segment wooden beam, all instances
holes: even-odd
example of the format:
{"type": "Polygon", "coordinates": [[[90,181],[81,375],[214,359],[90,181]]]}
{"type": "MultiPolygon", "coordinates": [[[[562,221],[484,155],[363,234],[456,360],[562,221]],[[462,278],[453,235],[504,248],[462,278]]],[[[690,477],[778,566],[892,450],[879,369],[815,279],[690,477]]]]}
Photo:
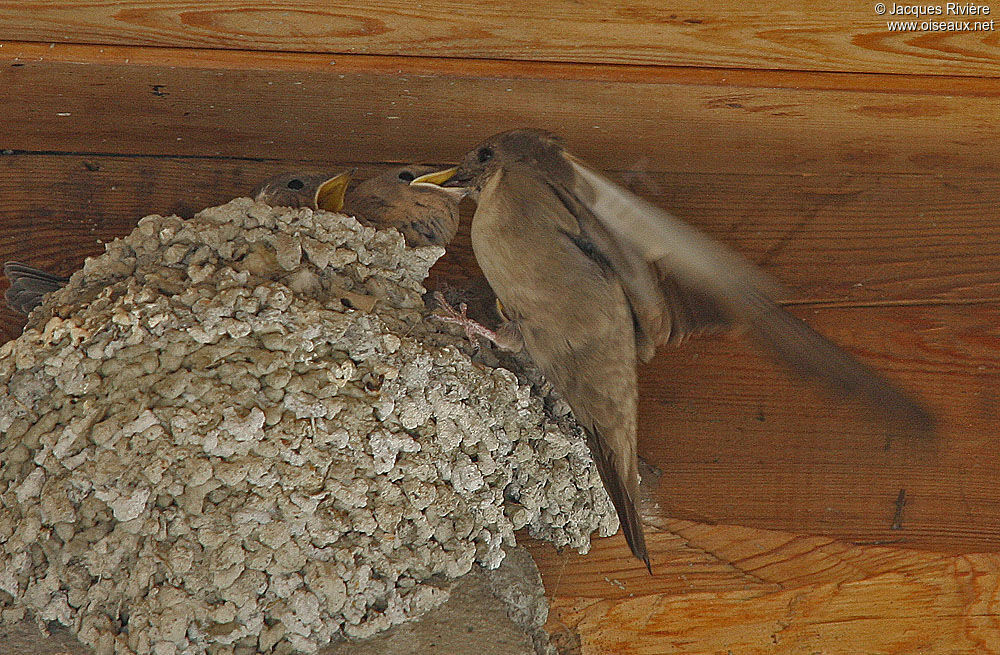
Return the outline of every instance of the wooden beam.
{"type": "Polygon", "coordinates": [[[992,15],[919,17],[917,29],[893,31],[887,22],[910,16],[879,15],[868,0],[834,4],[811,1],[770,0],[751,4],[729,3],[710,5],[692,0],[681,0],[666,6],[647,0],[634,0],[625,4],[557,2],[540,6],[526,1],[459,3],[427,1],[416,4],[403,2],[357,3],[304,0],[293,2],[258,0],[240,4],[238,10],[225,0],[210,0],[196,5],[161,0],[108,3],[92,0],[63,4],[34,0],[0,3],[0,39],[21,39],[30,41],[345,54],[402,55],[418,52],[424,56],[769,69],[978,76],[1000,75],[1000,53],[992,15]],[[939,22],[965,20],[981,28],[935,31],[918,25],[929,18],[939,22]]]}
{"type": "Polygon", "coordinates": [[[880,653],[900,655],[915,653],[1000,653],[1000,601],[1000,557],[994,553],[950,556],[879,546],[855,546],[830,539],[722,525],[712,526],[671,519],[649,537],[653,576],[631,557],[622,538],[596,540],[590,554],[557,553],[550,545],[527,540],[552,602],[547,627],[566,653],[585,655],[621,653],[648,655],[694,653],[880,653]]]}
{"type": "MultiPolygon", "coordinates": [[[[1000,256],[1000,179],[961,176],[705,174],[634,170],[609,172],[633,190],[684,218],[764,267],[794,290],[796,302],[837,306],[887,306],[935,303],[970,303],[1000,299],[1000,281],[993,266],[1000,256]]],[[[355,168],[360,179],[382,170],[389,164],[357,161],[247,160],[224,158],[50,154],[0,154],[0,258],[22,260],[66,274],[79,267],[85,257],[103,252],[103,242],[128,233],[140,217],[152,213],[187,215],[243,194],[270,174],[296,168],[337,171],[355,168]]],[[[475,270],[466,223],[448,254],[435,269],[444,278],[465,278],[475,270]]]]}
{"type": "Polygon", "coordinates": [[[919,440],[893,432],[858,408],[792,376],[739,339],[703,339],[677,350],[663,350],[641,373],[639,454],[660,471],[646,514],[827,535],[855,542],[885,542],[949,552],[992,551],[1000,547],[1000,513],[993,482],[1000,474],[993,441],[1000,400],[1000,346],[994,336],[1000,315],[997,303],[979,305],[817,309],[801,308],[795,312],[824,334],[921,395],[940,418],[940,430],[931,440],[919,440]]]}
{"type": "Polygon", "coordinates": [[[43,47],[9,42],[0,49],[0,103],[11,117],[0,140],[0,150],[332,161],[454,161],[483,137],[512,127],[537,126],[562,134],[575,153],[604,169],[718,173],[962,174],[972,181],[1000,171],[1000,152],[993,139],[1000,80],[953,81],[928,77],[820,75],[816,80],[805,74],[660,69],[505,62],[470,64],[446,60],[338,56],[334,65],[327,56],[237,52],[195,53],[169,50],[82,46],[43,47]]]}

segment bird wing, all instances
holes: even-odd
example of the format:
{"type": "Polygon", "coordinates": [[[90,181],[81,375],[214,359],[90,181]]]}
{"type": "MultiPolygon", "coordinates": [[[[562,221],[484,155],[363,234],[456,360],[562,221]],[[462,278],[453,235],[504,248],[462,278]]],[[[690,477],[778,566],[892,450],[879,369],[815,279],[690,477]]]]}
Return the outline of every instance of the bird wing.
{"type": "Polygon", "coordinates": [[[40,304],[44,295],[68,284],[69,278],[53,275],[43,270],[21,264],[17,262],[6,262],[4,266],[4,273],[10,282],[10,287],[5,294],[9,306],[22,313],[27,314],[40,304]]]}
{"type": "Polygon", "coordinates": [[[642,361],[649,361],[655,353],[656,347],[666,342],[679,343],[693,335],[730,327],[731,322],[713,297],[685,284],[664,267],[650,261],[641,245],[622,237],[571,190],[572,185],[553,182],[551,188],[575,219],[578,238],[588,243],[606,259],[621,281],[633,312],[638,355],[642,361]]]}
{"type": "MultiPolygon", "coordinates": [[[[541,327],[534,321],[523,320],[518,323],[528,354],[571,408],[575,419],[584,429],[588,445],[603,483],[616,510],[627,542],[634,555],[649,565],[649,557],[637,508],[639,479],[636,445],[638,392],[634,340],[630,332],[631,318],[621,287],[611,286],[600,307],[591,306],[593,320],[585,327],[576,327],[558,322],[541,327]]],[[[575,290],[570,286],[565,293],[573,294],[575,290]]]]}
{"type": "MultiPolygon", "coordinates": [[[[637,257],[657,270],[673,321],[664,321],[656,341],[664,341],[664,329],[674,332],[669,337],[672,341],[685,336],[685,332],[731,323],[745,326],[753,337],[799,374],[819,379],[839,394],[860,398],[885,415],[924,433],[933,430],[933,417],[921,404],[881,375],[860,362],[779,306],[775,300],[785,295],[783,288],[761,269],[676,218],[597,173],[570,154],[564,153],[574,175],[562,181],[562,193],[575,200],[585,233],[602,244],[611,239],[623,257],[637,257]]],[[[631,261],[622,270],[623,277],[638,267],[631,261]]],[[[637,323],[642,324],[642,314],[637,312],[637,323]]]]}

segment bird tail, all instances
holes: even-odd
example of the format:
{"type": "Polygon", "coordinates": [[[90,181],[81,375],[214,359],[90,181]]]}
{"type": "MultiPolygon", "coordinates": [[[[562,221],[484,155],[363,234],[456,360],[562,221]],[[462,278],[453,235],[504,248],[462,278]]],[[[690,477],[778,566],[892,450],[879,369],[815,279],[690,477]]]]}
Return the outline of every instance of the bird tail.
{"type": "Polygon", "coordinates": [[[618,472],[613,463],[613,455],[602,440],[590,430],[585,430],[589,447],[603,483],[616,510],[626,541],[635,557],[643,561],[651,575],[651,566],[642,526],[636,503],[637,490],[630,491],[624,478],[618,472]]]}
{"type": "Polygon", "coordinates": [[[27,314],[40,304],[44,295],[63,287],[68,283],[69,278],[54,275],[43,270],[24,265],[17,262],[6,262],[3,267],[4,273],[10,283],[10,287],[6,293],[6,299],[9,306],[18,311],[27,314]]]}

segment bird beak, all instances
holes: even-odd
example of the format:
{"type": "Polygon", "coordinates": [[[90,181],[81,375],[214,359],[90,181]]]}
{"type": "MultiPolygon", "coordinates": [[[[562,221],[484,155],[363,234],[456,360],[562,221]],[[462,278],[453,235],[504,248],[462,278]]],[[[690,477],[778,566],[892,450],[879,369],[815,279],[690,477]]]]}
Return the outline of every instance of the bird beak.
{"type": "Polygon", "coordinates": [[[316,208],[333,212],[341,212],[345,203],[345,195],[347,187],[352,178],[350,173],[342,173],[323,182],[317,189],[314,200],[316,208]]]}
{"type": "Polygon", "coordinates": [[[461,187],[446,187],[441,185],[453,178],[459,167],[452,167],[444,170],[428,173],[417,177],[410,182],[410,186],[428,186],[455,196],[460,199],[466,195],[468,190],[461,187]]]}

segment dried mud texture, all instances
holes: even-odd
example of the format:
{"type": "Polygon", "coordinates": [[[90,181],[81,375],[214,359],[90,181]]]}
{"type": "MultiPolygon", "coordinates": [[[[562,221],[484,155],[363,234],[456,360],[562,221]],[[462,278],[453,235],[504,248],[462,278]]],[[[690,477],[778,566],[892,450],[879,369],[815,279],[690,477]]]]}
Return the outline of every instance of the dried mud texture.
{"type": "Polygon", "coordinates": [[[351,218],[320,211],[275,209],[242,198],[189,218],[151,216],[91,261],[34,313],[24,334],[0,349],[0,619],[16,623],[28,609],[37,619],[66,625],[98,654],[312,652],[332,640],[366,638],[446,601],[448,579],[463,575],[476,563],[496,569],[519,528],[561,546],[587,549],[591,532],[612,533],[618,523],[584,443],[559,406],[509,370],[473,363],[465,342],[425,315],[421,284],[441,248],[406,249],[398,232],[365,228],[351,218]]]}

